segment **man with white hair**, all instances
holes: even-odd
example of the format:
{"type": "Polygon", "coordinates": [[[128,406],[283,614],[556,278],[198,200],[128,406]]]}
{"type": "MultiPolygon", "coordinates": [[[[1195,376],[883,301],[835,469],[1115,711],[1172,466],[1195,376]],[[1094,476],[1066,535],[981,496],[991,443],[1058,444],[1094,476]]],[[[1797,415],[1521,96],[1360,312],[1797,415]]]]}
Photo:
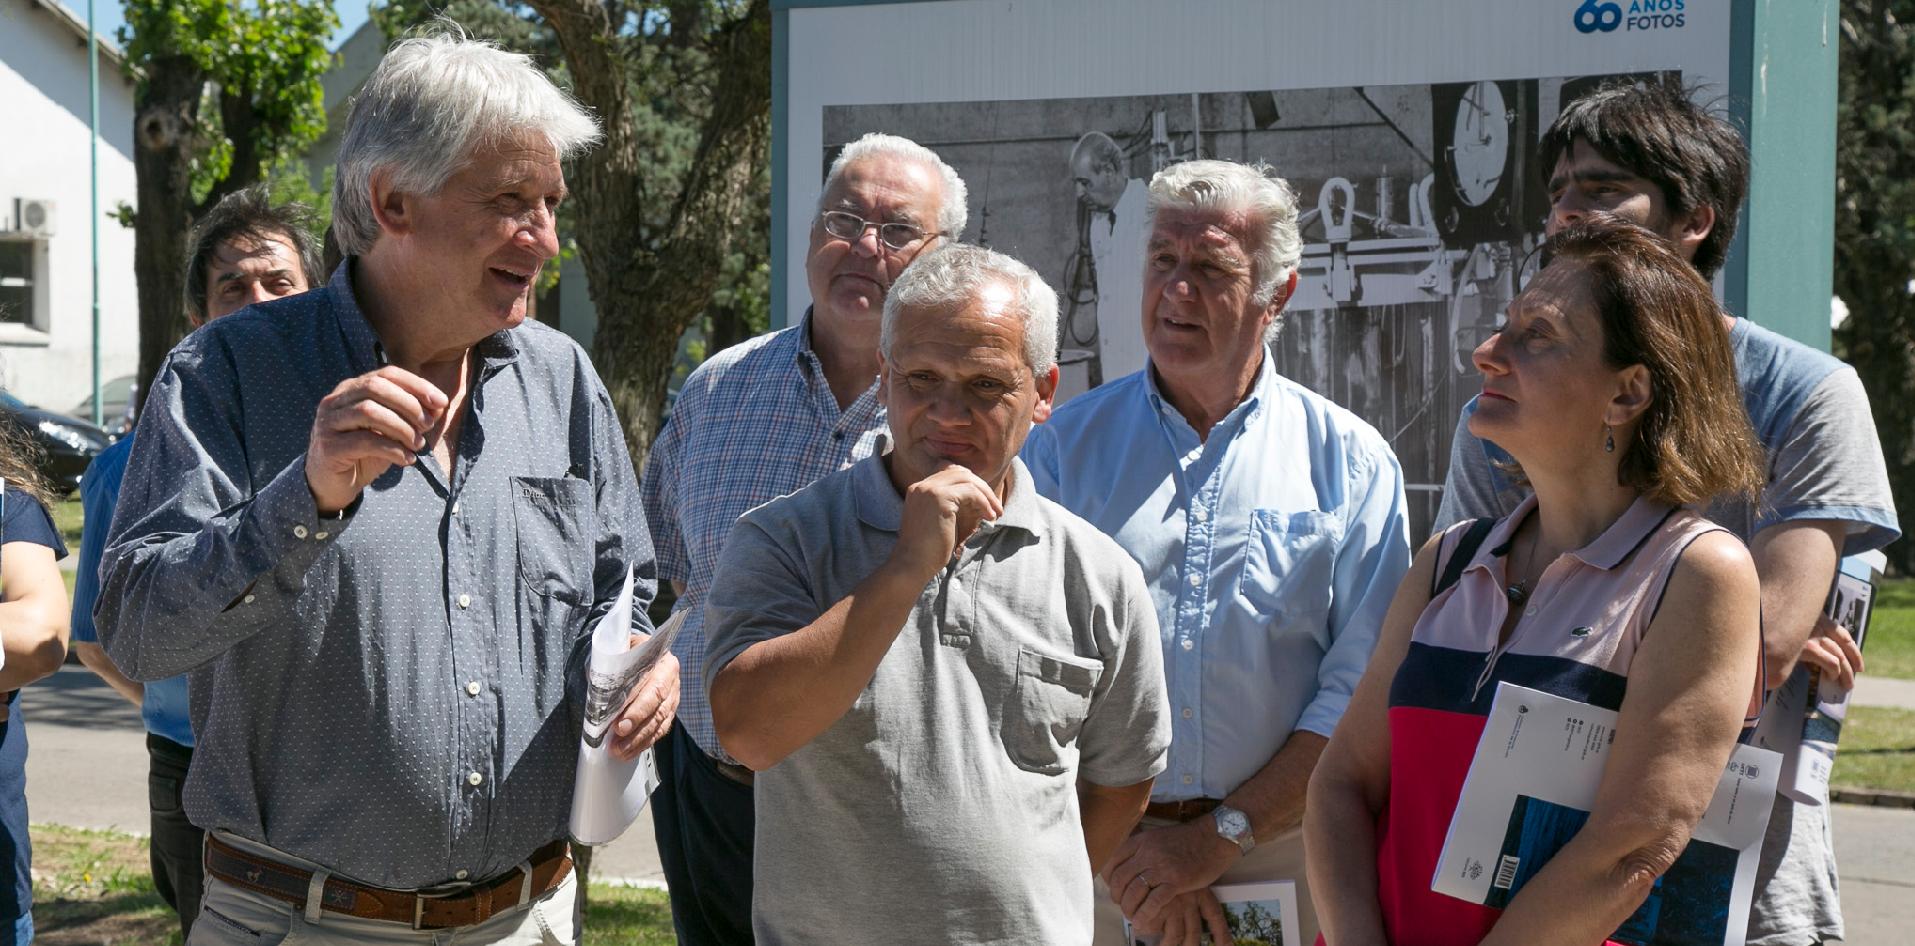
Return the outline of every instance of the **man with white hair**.
{"type": "MultiPolygon", "coordinates": [[[[702,667],[706,651],[704,604],[726,535],[745,511],[873,455],[886,424],[876,387],[880,314],[889,288],[917,255],[959,236],[966,223],[966,188],[954,170],[933,152],[905,138],[873,133],[845,145],[830,167],[810,230],[806,275],[814,302],[795,326],[731,347],[707,360],[687,380],[647,460],[642,490],[663,580],[671,580],[679,595],[674,608],[686,615],[674,648],[686,668],[702,667]]],[[[753,828],[752,772],[723,751],[715,734],[703,682],[694,671],[685,675],[680,723],[658,751],[661,784],[653,799],[653,822],[679,940],[691,946],[750,944],[753,828]]]]}
{"type": "Polygon", "coordinates": [[[1225,916],[1208,887],[1220,882],[1295,881],[1301,915],[1281,918],[1311,942],[1317,931],[1306,885],[1300,825],[1308,779],[1368,660],[1381,620],[1411,559],[1401,469],[1383,437],[1356,416],[1275,372],[1268,348],[1296,283],[1301,246],[1294,191],[1266,167],[1205,160],[1166,167],[1150,183],[1142,320],[1149,360],[1144,369],[1073,400],[1033,434],[1023,453],[1038,490],[1110,534],[1142,566],[1161,628],[1164,668],[1174,714],[1170,760],[1140,829],[1100,869],[1113,905],[1100,904],[1098,944],[1123,942],[1123,918],[1167,944],[1196,946],[1206,925],[1220,939],[1225,916]]]}
{"type": "Polygon", "coordinates": [[[959,245],[931,252],[905,272],[883,304],[880,386],[895,440],[890,450],[745,514],[727,539],[708,600],[710,649],[704,671],[719,739],[758,775],[754,927],[765,944],[928,943],[1090,943],[1094,869],[1136,824],[1170,737],[1154,620],[1140,570],[1105,535],[1036,493],[1017,452],[1032,425],[1047,419],[1056,385],[1056,296],[1028,266],[983,248],[959,245]]]}
{"type": "MultiPolygon", "coordinates": [[[[597,140],[595,122],[521,55],[438,34],[396,43],[356,98],[338,161],[333,227],[347,256],[323,290],[255,305],[198,330],[167,357],[147,401],[102,565],[97,624],[110,658],[133,679],[151,681],[191,670],[191,722],[198,744],[184,795],[189,817],[208,832],[205,896],[189,942],[482,943],[576,942],[576,886],[565,842],[583,705],[584,640],[635,570],[639,617],[653,590],[651,552],[624,437],[603,385],[576,344],[524,317],[538,270],[558,253],[553,212],[565,193],[560,161],[597,140]]],[[[677,663],[667,659],[638,687],[613,724],[612,751],[629,759],[668,728],[677,691],[677,663]]]]}

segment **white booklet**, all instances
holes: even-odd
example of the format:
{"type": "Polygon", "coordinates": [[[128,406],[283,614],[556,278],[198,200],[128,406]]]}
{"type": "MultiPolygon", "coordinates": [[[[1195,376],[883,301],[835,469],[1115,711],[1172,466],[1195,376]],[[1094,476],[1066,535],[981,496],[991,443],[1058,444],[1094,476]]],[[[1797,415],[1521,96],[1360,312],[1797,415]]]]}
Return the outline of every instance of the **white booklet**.
{"type": "MultiPolygon", "coordinates": [[[[1821,806],[1828,802],[1830,778],[1851,692],[1800,665],[1769,695],[1753,743],[1781,754],[1783,760],[1778,789],[1798,804],[1821,806]]],[[[1843,558],[1823,613],[1847,630],[1859,649],[1864,645],[1879,570],[1887,564],[1880,551],[1843,558]]]]}
{"type": "MultiPolygon", "coordinates": [[[[1236,946],[1302,946],[1298,917],[1297,888],[1293,880],[1213,885],[1210,889],[1223,907],[1229,934],[1236,946]]],[[[1155,946],[1161,937],[1135,934],[1126,921],[1124,938],[1129,946],[1155,946]]]]}
{"type": "MultiPolygon", "coordinates": [[[[1432,891],[1501,909],[1588,820],[1615,735],[1617,712],[1503,682],[1499,688],[1470,768],[1432,880],[1432,891]]],[[[1761,845],[1776,790],[1781,758],[1772,751],[1745,745],[1735,748],[1704,817],[1675,865],[1659,879],[1643,905],[1609,939],[1635,946],[1743,946],[1761,845]]]]}
{"type": "Polygon", "coordinates": [[[587,668],[588,687],[584,725],[577,765],[570,828],[572,839],[587,846],[609,843],[629,828],[659,782],[652,750],[648,748],[632,761],[619,761],[604,746],[612,722],[636,685],[670,648],[687,612],[678,611],[639,646],[632,646],[633,576],[630,568],[619,598],[593,629],[587,668]]]}

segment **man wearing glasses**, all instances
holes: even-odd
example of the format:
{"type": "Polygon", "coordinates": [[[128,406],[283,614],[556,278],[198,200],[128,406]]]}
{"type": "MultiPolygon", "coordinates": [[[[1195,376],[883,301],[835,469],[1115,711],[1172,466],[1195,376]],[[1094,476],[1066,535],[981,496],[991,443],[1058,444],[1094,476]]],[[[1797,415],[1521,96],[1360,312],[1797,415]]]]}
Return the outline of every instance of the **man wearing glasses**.
{"type": "MultiPolygon", "coordinates": [[[[813,303],[795,326],[744,342],[710,358],[687,379],[647,462],[641,485],[662,579],[671,581],[679,596],[674,609],[689,611],[674,647],[682,666],[705,665],[704,606],[723,541],[744,512],[875,454],[887,420],[875,387],[881,314],[887,290],[917,255],[961,234],[967,218],[966,187],[954,170],[929,149],[903,138],[873,133],[845,146],[829,170],[810,236],[805,272],[813,303]]],[[[685,674],[676,728],[656,749],[661,781],[652,803],[657,844],[667,878],[678,940],[690,946],[752,942],[753,774],[720,748],[704,683],[698,674],[685,674]]]]}

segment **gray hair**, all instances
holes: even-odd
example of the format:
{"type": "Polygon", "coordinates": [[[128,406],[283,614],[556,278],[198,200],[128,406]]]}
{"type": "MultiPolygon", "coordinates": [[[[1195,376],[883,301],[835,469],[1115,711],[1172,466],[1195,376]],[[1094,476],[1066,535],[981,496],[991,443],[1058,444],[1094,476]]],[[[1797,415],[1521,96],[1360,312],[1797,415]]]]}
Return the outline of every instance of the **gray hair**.
{"type": "MultiPolygon", "coordinates": [[[[1302,250],[1295,189],[1263,161],[1248,165],[1224,160],[1192,160],[1168,166],[1155,174],[1149,185],[1148,215],[1151,222],[1163,210],[1250,215],[1254,230],[1239,235],[1252,253],[1253,277],[1256,282],[1253,300],[1259,306],[1267,306],[1298,267],[1302,250]]],[[[1273,339],[1282,322],[1280,315],[1272,323],[1265,339],[1273,339]]]]}
{"type": "Polygon", "coordinates": [[[978,246],[953,242],[917,257],[890,288],[883,303],[880,342],[880,350],[888,360],[900,311],[905,308],[939,310],[958,308],[975,300],[988,286],[1003,285],[1013,289],[1012,307],[1023,317],[1025,359],[1039,378],[1056,365],[1058,302],[1056,293],[1031,267],[1009,256],[978,246]]]}
{"type": "Polygon", "coordinates": [[[909,139],[873,131],[845,145],[830,166],[819,199],[819,211],[824,211],[823,200],[842,173],[852,162],[872,157],[889,156],[916,162],[936,170],[942,182],[943,193],[936,225],[938,233],[953,241],[962,234],[968,220],[967,187],[956,171],[935,152],[909,139]]]}
{"type": "Polygon", "coordinates": [[[572,158],[601,140],[596,120],[570,96],[555,86],[525,55],[505,51],[490,43],[466,38],[454,29],[410,37],[395,43],[353,100],[348,126],[337,157],[332,225],[342,254],[364,254],[380,235],[369,188],[376,172],[390,169],[395,189],[416,194],[435,194],[480,148],[524,132],[543,133],[562,159],[572,158]]]}

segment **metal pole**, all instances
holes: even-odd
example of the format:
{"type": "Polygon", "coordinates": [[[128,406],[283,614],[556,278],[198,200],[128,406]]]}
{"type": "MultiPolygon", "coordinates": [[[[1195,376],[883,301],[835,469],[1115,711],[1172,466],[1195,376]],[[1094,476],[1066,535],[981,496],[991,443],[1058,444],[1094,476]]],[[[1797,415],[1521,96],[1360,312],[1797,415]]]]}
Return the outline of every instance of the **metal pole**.
{"type": "Polygon", "coordinates": [[[103,424],[101,386],[100,330],[100,269],[99,224],[100,219],[98,167],[99,112],[98,48],[94,26],[94,0],[88,0],[87,9],[90,109],[90,203],[89,226],[91,245],[92,304],[91,309],[91,377],[92,399],[91,421],[96,427],[103,424]]]}

